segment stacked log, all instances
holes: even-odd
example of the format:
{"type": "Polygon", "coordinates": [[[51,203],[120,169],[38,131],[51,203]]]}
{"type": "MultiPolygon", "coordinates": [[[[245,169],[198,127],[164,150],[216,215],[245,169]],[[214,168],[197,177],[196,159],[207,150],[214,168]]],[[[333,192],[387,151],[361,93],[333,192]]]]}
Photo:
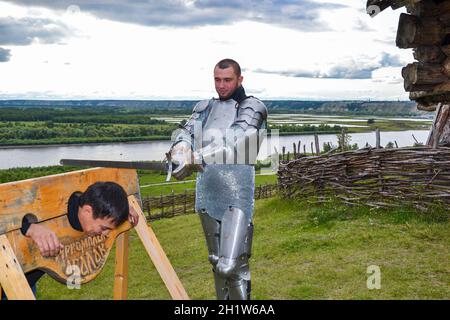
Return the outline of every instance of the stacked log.
{"type": "Polygon", "coordinates": [[[432,111],[436,110],[437,104],[444,102],[450,102],[450,0],[441,1],[427,0],[418,1],[407,5],[408,14],[402,13],[400,17],[396,42],[398,47],[403,48],[414,48],[414,57],[417,61],[406,66],[402,71],[405,90],[410,93],[410,98],[418,102],[418,108],[422,110],[432,111]]]}
{"type": "Polygon", "coordinates": [[[395,0],[385,0],[384,3],[396,8],[406,5],[408,14],[402,13],[399,20],[396,43],[399,48],[413,48],[415,61],[402,69],[405,90],[410,93],[410,99],[416,101],[419,110],[430,111],[436,111],[436,117],[427,144],[431,146],[450,146],[450,118],[448,110],[450,106],[450,0],[416,0],[407,2],[395,0]]]}

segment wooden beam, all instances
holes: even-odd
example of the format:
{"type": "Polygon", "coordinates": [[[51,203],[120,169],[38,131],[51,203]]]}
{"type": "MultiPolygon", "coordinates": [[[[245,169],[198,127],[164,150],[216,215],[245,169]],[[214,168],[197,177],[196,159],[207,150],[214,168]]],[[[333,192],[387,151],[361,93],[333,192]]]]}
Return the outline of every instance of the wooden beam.
{"type": "Polygon", "coordinates": [[[319,138],[318,134],[314,134],[315,145],[316,155],[320,155],[320,147],[319,138]]]}
{"type": "Polygon", "coordinates": [[[442,66],[443,70],[443,74],[447,76],[450,80],[450,57],[448,58],[443,62],[442,66]]]}
{"type": "Polygon", "coordinates": [[[438,19],[441,24],[442,25],[446,27],[450,26],[450,12],[446,12],[448,13],[444,13],[439,16],[438,19]]]}
{"type": "Polygon", "coordinates": [[[35,300],[35,297],[27,281],[23,271],[6,235],[0,235],[0,284],[9,300],[35,300]]]}
{"type": "Polygon", "coordinates": [[[147,252],[155,266],[173,299],[178,300],[188,300],[189,298],[185,290],[174,269],[166,255],[157,238],[152,229],[148,224],[136,197],[132,196],[129,199],[130,206],[139,214],[139,223],[135,228],[147,252]]]}
{"type": "Polygon", "coordinates": [[[414,58],[418,61],[424,63],[431,63],[440,64],[445,60],[447,56],[446,55],[441,49],[439,46],[422,46],[418,47],[413,50],[414,54],[414,58]]]}
{"type": "Polygon", "coordinates": [[[126,300],[127,296],[128,280],[128,272],[129,268],[128,266],[129,244],[129,231],[127,231],[118,236],[116,242],[116,250],[115,271],[114,294],[114,300],[126,300]]]}
{"type": "Polygon", "coordinates": [[[439,104],[436,113],[435,119],[433,124],[427,141],[427,145],[432,147],[441,146],[450,146],[450,104],[439,104]]]}
{"type": "Polygon", "coordinates": [[[441,23],[435,18],[424,18],[420,19],[419,17],[402,13],[399,22],[396,43],[399,48],[412,48],[427,45],[441,45],[445,36],[441,23]]]}
{"type": "Polygon", "coordinates": [[[431,90],[437,85],[445,82],[450,79],[443,73],[443,69],[442,65],[438,64],[424,63],[413,63],[408,65],[402,69],[402,75],[405,81],[404,86],[406,91],[426,91],[431,90]]]}
{"type": "Polygon", "coordinates": [[[441,46],[441,50],[445,55],[446,53],[447,57],[450,57],[450,45],[443,45],[445,46],[441,46]]]}
{"type": "Polygon", "coordinates": [[[376,149],[380,149],[381,147],[381,140],[380,129],[378,128],[376,128],[376,149]]]}
{"type": "Polygon", "coordinates": [[[414,3],[410,3],[406,6],[407,10],[407,12],[411,14],[416,16],[427,17],[436,17],[441,12],[438,4],[437,4],[432,0],[423,0],[421,1],[417,1],[414,3]]]}
{"type": "Polygon", "coordinates": [[[426,105],[432,104],[436,104],[442,102],[446,103],[449,102],[450,104],[450,80],[434,87],[431,91],[424,91],[410,92],[410,99],[426,105]]]}
{"type": "Polygon", "coordinates": [[[406,5],[410,4],[410,3],[415,1],[416,2],[421,0],[412,0],[414,1],[408,0],[391,0],[390,3],[391,8],[394,10],[398,9],[405,6],[406,5]]]}
{"type": "MultiPolygon", "coordinates": [[[[443,14],[450,13],[450,1],[446,0],[447,1],[441,1],[441,2],[438,6],[439,13],[443,14]]],[[[429,1],[433,1],[431,0],[426,0],[429,1]]]]}
{"type": "Polygon", "coordinates": [[[417,109],[423,111],[432,112],[436,111],[437,105],[435,103],[429,104],[427,104],[419,102],[418,104],[417,102],[417,109]]]}

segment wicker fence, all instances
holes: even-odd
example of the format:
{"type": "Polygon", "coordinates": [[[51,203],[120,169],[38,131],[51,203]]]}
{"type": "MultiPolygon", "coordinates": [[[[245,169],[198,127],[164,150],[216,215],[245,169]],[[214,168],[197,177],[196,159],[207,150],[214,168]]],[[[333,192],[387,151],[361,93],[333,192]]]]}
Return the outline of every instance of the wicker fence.
{"type": "MultiPolygon", "coordinates": [[[[146,212],[148,219],[152,220],[171,217],[193,213],[195,212],[195,191],[185,191],[184,193],[163,195],[155,197],[145,197],[142,199],[144,212],[146,212]]],[[[265,184],[267,185],[262,185],[255,188],[255,200],[273,197],[277,193],[278,185],[276,184],[265,184]]]]}
{"type": "Polygon", "coordinates": [[[279,171],[279,190],[282,196],[290,198],[313,198],[317,201],[326,201],[336,196],[349,205],[361,204],[376,207],[389,207],[407,205],[413,205],[420,209],[428,209],[432,204],[441,203],[446,206],[450,205],[450,148],[443,148],[415,147],[413,148],[385,149],[364,149],[327,155],[302,157],[291,161],[281,161],[279,171]]]}

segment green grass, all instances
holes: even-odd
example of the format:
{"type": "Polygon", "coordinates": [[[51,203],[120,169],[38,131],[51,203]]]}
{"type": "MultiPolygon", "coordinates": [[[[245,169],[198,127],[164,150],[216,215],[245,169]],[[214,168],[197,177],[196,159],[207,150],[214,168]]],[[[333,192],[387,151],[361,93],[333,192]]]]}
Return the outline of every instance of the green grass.
{"type": "Polygon", "coordinates": [[[28,179],[41,177],[51,175],[59,174],[78,170],[87,169],[86,167],[64,166],[45,166],[43,167],[33,167],[15,168],[0,170],[0,183],[4,183],[23,180],[28,179]]]}
{"type": "MultiPolygon", "coordinates": [[[[303,201],[274,198],[256,202],[253,253],[251,260],[253,299],[450,299],[450,234],[448,209],[437,210],[429,214],[417,213],[410,209],[382,210],[371,210],[367,208],[353,208],[338,204],[317,205],[303,201]],[[367,268],[370,264],[381,267],[381,290],[370,290],[366,288],[367,268]]],[[[214,299],[214,288],[205,242],[198,217],[194,214],[152,222],[152,226],[188,293],[192,299],[214,299]]],[[[170,299],[168,293],[134,232],[131,237],[130,254],[129,299],[170,299]]],[[[46,276],[38,283],[38,299],[112,299],[114,257],[110,256],[104,270],[96,280],[83,286],[78,290],[70,290],[46,276]]]]}
{"type": "MultiPolygon", "coordinates": [[[[378,210],[340,205],[338,201],[323,205],[317,205],[306,202],[274,198],[256,201],[255,220],[255,235],[251,262],[253,295],[254,299],[450,299],[450,240],[448,208],[439,208],[427,214],[418,213],[410,209],[378,210]],[[367,268],[370,264],[381,267],[381,290],[367,290],[367,268]]],[[[191,298],[198,299],[214,299],[214,289],[205,242],[198,217],[194,214],[153,221],[152,226],[191,298]]],[[[129,299],[170,299],[169,295],[134,231],[131,235],[130,256],[129,299]]],[[[114,263],[114,248],[105,268],[96,280],[85,285],[79,290],[70,290],[46,276],[38,283],[38,299],[111,299],[113,295],[114,263]]],[[[0,178],[5,182],[57,173],[76,169],[63,167],[0,170],[0,178]]],[[[166,176],[143,171],[139,173],[141,185],[163,182],[166,176]]],[[[183,192],[187,185],[173,185],[143,188],[143,193],[166,193],[163,188],[169,188],[183,192]]],[[[256,176],[256,184],[274,183],[277,178],[273,176],[256,176]]]]}

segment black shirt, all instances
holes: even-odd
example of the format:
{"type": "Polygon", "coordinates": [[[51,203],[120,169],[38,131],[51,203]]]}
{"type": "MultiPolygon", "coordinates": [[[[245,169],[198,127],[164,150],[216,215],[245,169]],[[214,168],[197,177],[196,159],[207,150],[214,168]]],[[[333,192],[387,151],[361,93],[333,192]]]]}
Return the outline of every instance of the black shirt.
{"type": "Polygon", "coordinates": [[[241,86],[239,86],[234,92],[230,98],[230,99],[234,99],[236,101],[240,104],[243,100],[247,99],[248,97],[245,92],[244,88],[241,86]]]}

